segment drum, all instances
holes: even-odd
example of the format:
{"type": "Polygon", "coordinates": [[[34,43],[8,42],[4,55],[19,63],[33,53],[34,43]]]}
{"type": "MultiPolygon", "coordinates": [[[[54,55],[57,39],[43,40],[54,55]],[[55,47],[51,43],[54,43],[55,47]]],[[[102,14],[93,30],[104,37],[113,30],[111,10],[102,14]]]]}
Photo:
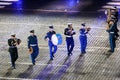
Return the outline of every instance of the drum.
{"type": "Polygon", "coordinates": [[[60,34],[56,34],[52,35],[52,39],[51,37],[52,42],[54,45],[58,45],[62,44],[62,35],[60,34]]]}

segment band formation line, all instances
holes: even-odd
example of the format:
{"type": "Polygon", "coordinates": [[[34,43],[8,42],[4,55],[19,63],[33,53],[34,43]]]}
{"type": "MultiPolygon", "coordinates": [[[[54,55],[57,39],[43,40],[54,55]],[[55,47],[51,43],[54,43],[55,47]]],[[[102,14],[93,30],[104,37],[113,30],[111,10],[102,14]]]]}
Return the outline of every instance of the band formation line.
{"type": "MultiPolygon", "coordinates": [[[[106,30],[109,34],[109,38],[110,50],[107,51],[109,52],[104,54],[108,55],[111,55],[115,50],[116,44],[116,40],[118,40],[119,36],[118,31],[119,33],[118,27],[117,29],[118,15],[118,9],[116,7],[112,7],[114,8],[107,9],[105,12],[107,19],[106,18],[107,25],[106,30]]],[[[62,43],[62,37],[61,35],[56,33],[56,31],[54,31],[54,27],[53,26],[49,26],[49,30],[46,34],[44,38],[44,40],[48,42],[49,51],[50,59],[51,60],[53,60],[55,56],[55,52],[56,54],[58,47],[56,47],[62,43]]],[[[30,32],[30,36],[28,38],[28,47],[31,59],[32,64],[35,65],[36,61],[35,59],[36,59],[39,54],[38,40],[34,30],[31,30],[30,32]]],[[[11,34],[11,38],[9,40],[8,38],[9,51],[11,59],[11,64],[13,69],[17,68],[15,67],[15,63],[18,58],[18,52],[17,45],[20,45],[21,41],[20,39],[16,38],[16,35],[15,34],[11,34]]],[[[73,27],[72,28],[72,23],[68,23],[68,27],[64,29],[64,34],[66,37],[67,56],[69,57],[70,56],[73,54],[74,44],[74,40],[73,36],[77,34],[76,33],[73,27]]],[[[82,23],[81,26],[83,26],[79,29],[79,33],[80,49],[80,53],[81,51],[80,55],[81,57],[85,55],[87,52],[86,53],[87,41],[87,35],[91,30],[91,28],[86,26],[86,23],[82,23]]]]}

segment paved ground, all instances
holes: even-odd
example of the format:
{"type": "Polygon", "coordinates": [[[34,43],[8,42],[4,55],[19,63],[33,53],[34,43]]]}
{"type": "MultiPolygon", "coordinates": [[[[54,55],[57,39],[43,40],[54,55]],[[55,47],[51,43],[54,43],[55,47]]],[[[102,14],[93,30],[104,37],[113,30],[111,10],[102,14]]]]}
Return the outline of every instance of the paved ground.
{"type": "Polygon", "coordinates": [[[6,79],[13,80],[20,80],[24,79],[29,80],[35,79],[42,80],[120,80],[120,57],[119,59],[120,53],[119,55],[120,51],[119,45],[120,47],[119,41],[117,41],[117,46],[115,51],[114,54],[109,57],[103,54],[108,52],[106,51],[109,49],[108,34],[105,30],[106,25],[105,20],[102,16],[94,16],[96,17],[90,16],[79,16],[69,15],[69,16],[65,14],[61,15],[50,15],[46,14],[32,15],[33,14],[26,15],[0,14],[0,52],[0,80],[8,80],[6,79]],[[44,37],[47,31],[48,31],[48,26],[50,25],[54,25],[56,32],[62,34],[63,36],[63,44],[58,46],[58,50],[53,61],[49,61],[49,55],[47,43],[48,42],[44,41],[44,37]],[[31,66],[31,60],[30,62],[27,46],[27,38],[29,35],[29,30],[34,29],[39,41],[40,52],[35,66],[31,66]],[[9,38],[11,33],[16,33],[18,38],[19,38],[23,41],[22,42],[20,46],[18,46],[19,54],[19,58],[16,63],[16,69],[12,70],[10,67],[11,66],[10,61],[10,59],[8,51],[7,39],[9,38]],[[74,30],[78,33],[74,36],[75,42],[75,46],[72,57],[67,57],[66,45],[65,42],[65,37],[63,34],[64,30],[67,26],[68,21],[69,22],[73,23],[74,30]],[[79,57],[80,53],[79,36],[79,31],[80,25],[82,22],[86,22],[88,26],[90,26],[92,29],[90,33],[89,35],[88,33],[88,40],[87,53],[84,57],[79,57]]]}

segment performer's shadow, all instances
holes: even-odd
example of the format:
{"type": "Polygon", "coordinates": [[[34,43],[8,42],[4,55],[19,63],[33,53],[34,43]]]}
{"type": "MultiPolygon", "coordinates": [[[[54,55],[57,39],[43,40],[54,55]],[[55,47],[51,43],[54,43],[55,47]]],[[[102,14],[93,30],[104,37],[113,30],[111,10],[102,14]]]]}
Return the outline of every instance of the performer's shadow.
{"type": "Polygon", "coordinates": [[[111,71],[111,66],[109,66],[110,64],[109,65],[111,58],[109,57],[113,54],[110,52],[108,52],[104,53],[106,52],[102,53],[106,56],[104,58],[103,56],[103,61],[100,63],[103,63],[99,66],[102,66],[102,75],[106,76],[107,77],[111,71]]]}
{"type": "Polygon", "coordinates": [[[87,74],[83,71],[84,69],[85,56],[81,56],[83,57],[80,56],[79,57],[76,61],[75,63],[75,67],[73,73],[76,75],[84,75],[87,74]]]}
{"type": "Polygon", "coordinates": [[[51,60],[49,60],[47,64],[43,69],[43,71],[42,69],[40,73],[38,73],[38,76],[34,79],[46,80],[46,78],[48,78],[51,72],[54,68],[52,64],[53,64],[51,60]]]}
{"type": "Polygon", "coordinates": [[[59,79],[60,80],[60,77],[61,79],[64,75],[65,74],[67,73],[67,69],[71,66],[71,57],[66,57],[63,64],[62,63],[62,67],[57,71],[59,72],[56,72],[56,74],[52,76],[50,80],[55,80],[59,79]]]}
{"type": "Polygon", "coordinates": [[[29,67],[22,73],[17,76],[17,77],[22,78],[26,78],[30,76],[33,71],[33,65],[29,65],[29,67]]]}
{"type": "Polygon", "coordinates": [[[118,63],[118,67],[117,70],[115,74],[115,77],[120,78],[120,71],[119,73],[120,69],[120,65],[118,63]]]}
{"type": "Polygon", "coordinates": [[[10,69],[9,67],[6,73],[3,77],[8,77],[12,74],[12,70],[13,70],[10,66],[10,69]]]}
{"type": "Polygon", "coordinates": [[[107,59],[113,54],[109,52],[105,52],[107,53],[103,53],[107,56],[106,57],[105,59],[107,59]]]}

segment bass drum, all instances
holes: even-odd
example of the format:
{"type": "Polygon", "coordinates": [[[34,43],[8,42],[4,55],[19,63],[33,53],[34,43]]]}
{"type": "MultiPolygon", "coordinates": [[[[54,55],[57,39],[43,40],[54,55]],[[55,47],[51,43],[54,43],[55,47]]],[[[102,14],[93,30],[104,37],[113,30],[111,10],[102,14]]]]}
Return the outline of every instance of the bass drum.
{"type": "Polygon", "coordinates": [[[52,38],[51,39],[53,44],[56,45],[61,45],[62,43],[62,38],[61,34],[56,34],[52,35],[52,38]]]}

